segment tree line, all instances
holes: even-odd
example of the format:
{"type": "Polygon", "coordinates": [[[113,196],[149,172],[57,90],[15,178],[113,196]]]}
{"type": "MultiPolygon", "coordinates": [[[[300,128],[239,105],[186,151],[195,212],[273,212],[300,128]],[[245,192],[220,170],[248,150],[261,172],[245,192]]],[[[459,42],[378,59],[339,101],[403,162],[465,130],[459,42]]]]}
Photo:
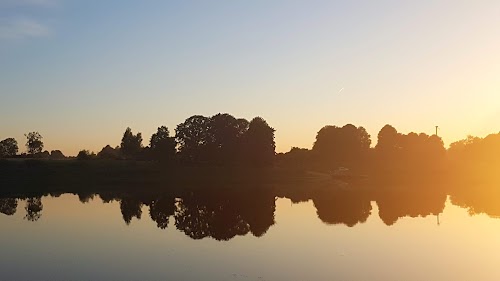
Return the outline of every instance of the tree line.
{"type": "MultiPolygon", "coordinates": [[[[275,151],[274,129],[262,117],[256,117],[249,121],[243,118],[238,118],[226,113],[220,113],[210,117],[195,115],[188,118],[175,128],[175,135],[171,136],[170,130],[165,126],[160,126],[154,134],[149,138],[149,145],[144,146],[142,133],[133,133],[131,127],[125,130],[120,145],[114,148],[109,145],[105,146],[98,154],[82,149],[77,156],[78,160],[103,159],[148,160],[167,163],[178,162],[190,164],[211,164],[215,165],[238,164],[248,164],[260,166],[272,165],[274,159],[275,151]]],[[[27,153],[21,156],[29,158],[52,158],[56,156],[64,158],[63,154],[59,151],[43,151],[44,146],[41,135],[37,132],[31,132],[25,135],[27,139],[26,145],[27,153]]],[[[6,158],[15,157],[18,153],[19,148],[16,139],[8,138],[0,143],[0,157],[6,158]]]]}
{"type": "MultiPolygon", "coordinates": [[[[364,128],[349,124],[341,127],[329,125],[325,126],[318,131],[312,149],[293,147],[289,152],[276,154],[274,136],[275,131],[262,117],[256,117],[250,121],[223,112],[210,117],[195,115],[188,118],[175,128],[175,134],[171,135],[170,130],[165,126],[160,126],[149,140],[149,145],[144,146],[142,134],[133,132],[130,127],[125,130],[120,145],[114,148],[108,145],[96,154],[85,150],[80,151],[77,158],[82,160],[99,159],[121,159],[144,160],[172,163],[226,165],[242,164],[267,165],[277,164],[288,167],[329,171],[344,168],[361,173],[368,171],[440,171],[452,168],[465,171],[493,169],[500,166],[500,158],[496,157],[500,152],[500,134],[492,134],[484,138],[471,137],[452,143],[447,150],[440,136],[413,132],[406,134],[400,133],[392,125],[386,125],[378,132],[376,145],[372,146],[371,137],[364,128]]],[[[41,135],[37,132],[31,132],[26,135],[27,157],[34,157],[60,159],[65,157],[60,151],[43,151],[44,146],[41,135]]],[[[0,142],[0,157],[6,158],[18,155],[17,141],[11,137],[0,142]]]]}
{"type": "Polygon", "coordinates": [[[469,136],[465,139],[452,143],[447,150],[442,140],[437,134],[431,135],[411,132],[407,134],[400,133],[392,125],[385,125],[379,132],[377,136],[377,144],[372,147],[371,138],[365,128],[348,124],[342,127],[328,125],[320,129],[317,134],[312,149],[293,147],[288,153],[281,153],[277,155],[277,163],[288,167],[329,171],[334,171],[341,168],[359,173],[383,174],[389,172],[396,174],[412,173],[417,176],[430,173],[440,173],[446,171],[462,171],[468,174],[494,175],[500,166],[500,140],[500,133],[481,138],[469,136]]]}

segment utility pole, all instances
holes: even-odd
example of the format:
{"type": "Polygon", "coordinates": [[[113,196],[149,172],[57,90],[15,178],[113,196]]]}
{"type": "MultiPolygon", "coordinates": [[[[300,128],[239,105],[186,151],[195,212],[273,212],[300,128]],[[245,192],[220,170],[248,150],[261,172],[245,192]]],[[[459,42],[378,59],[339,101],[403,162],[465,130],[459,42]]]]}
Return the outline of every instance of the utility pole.
{"type": "Polygon", "coordinates": [[[436,126],[435,125],[436,131],[435,135],[438,136],[438,128],[440,127],[436,126]]]}

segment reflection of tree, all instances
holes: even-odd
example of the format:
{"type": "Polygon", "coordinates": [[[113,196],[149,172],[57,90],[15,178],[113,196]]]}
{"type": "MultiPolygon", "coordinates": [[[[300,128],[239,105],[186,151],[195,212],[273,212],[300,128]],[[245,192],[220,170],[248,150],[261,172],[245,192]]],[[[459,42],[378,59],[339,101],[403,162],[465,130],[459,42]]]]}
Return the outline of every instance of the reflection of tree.
{"type": "Polygon", "coordinates": [[[87,203],[92,200],[93,200],[95,194],[93,193],[80,193],[78,194],[79,200],[82,203],[87,203]]]}
{"type": "Polygon", "coordinates": [[[376,201],[379,209],[379,215],[386,225],[393,225],[399,218],[406,217],[425,217],[429,215],[437,215],[443,212],[447,195],[444,191],[436,190],[406,190],[404,191],[387,191],[378,193],[376,201]]]}
{"type": "Polygon", "coordinates": [[[261,191],[246,195],[245,198],[250,199],[246,201],[243,197],[241,210],[244,218],[249,225],[250,231],[254,236],[259,237],[263,236],[271,226],[275,223],[274,219],[274,215],[276,207],[275,202],[275,197],[270,191],[266,190],[261,190],[261,191]]]}
{"type": "Polygon", "coordinates": [[[485,184],[470,186],[461,186],[452,191],[450,195],[450,199],[453,204],[461,207],[467,209],[470,215],[485,214],[491,217],[498,218],[500,217],[500,204],[498,204],[500,197],[500,191],[498,188],[498,183],[492,183],[490,184],[485,184]]]}
{"type": "Polygon", "coordinates": [[[129,225],[133,217],[140,219],[142,214],[142,204],[138,199],[134,198],[122,198],[120,202],[120,207],[123,218],[126,224],[129,225]]]}
{"type": "Polygon", "coordinates": [[[220,197],[209,194],[203,196],[191,194],[182,198],[178,205],[178,211],[175,215],[175,223],[177,228],[193,239],[199,239],[207,237],[212,237],[218,240],[228,240],[237,235],[244,235],[249,231],[248,226],[243,221],[241,217],[234,208],[234,202],[230,202],[220,197]]]}
{"type": "Polygon", "coordinates": [[[178,203],[177,211],[175,214],[175,226],[193,239],[200,239],[206,237],[212,237],[217,240],[228,240],[238,235],[246,235],[249,231],[256,236],[262,236],[274,222],[275,199],[271,193],[266,193],[254,191],[243,192],[226,191],[220,192],[201,192],[191,193],[183,197],[178,203]]]}
{"type": "Polygon", "coordinates": [[[16,212],[18,204],[18,200],[14,198],[1,198],[0,201],[0,213],[2,213],[9,216],[14,215],[16,212]]]}
{"type": "Polygon", "coordinates": [[[104,203],[110,203],[116,199],[116,195],[114,193],[110,192],[103,192],[99,193],[99,196],[103,202],[104,203]]]}
{"type": "Polygon", "coordinates": [[[42,202],[41,197],[33,197],[27,199],[25,209],[27,213],[26,214],[25,218],[29,221],[36,221],[40,219],[42,210],[43,210],[43,206],[42,202]]]}
{"type": "Polygon", "coordinates": [[[351,227],[359,223],[364,223],[371,213],[371,209],[372,209],[370,200],[366,195],[359,191],[341,190],[337,190],[335,191],[321,191],[313,197],[314,204],[317,209],[317,215],[322,221],[328,224],[344,224],[351,227]]]}
{"type": "Polygon", "coordinates": [[[175,201],[173,197],[168,197],[164,196],[159,198],[160,199],[155,200],[151,203],[149,212],[151,219],[157,223],[158,228],[165,229],[168,225],[170,216],[174,215],[175,209],[175,201]]]}

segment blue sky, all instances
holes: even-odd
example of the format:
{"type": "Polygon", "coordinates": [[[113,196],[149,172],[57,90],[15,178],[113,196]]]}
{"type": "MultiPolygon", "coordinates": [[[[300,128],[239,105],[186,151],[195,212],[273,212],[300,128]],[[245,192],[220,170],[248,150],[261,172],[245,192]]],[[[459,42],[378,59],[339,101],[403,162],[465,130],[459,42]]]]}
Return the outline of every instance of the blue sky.
{"type": "Polygon", "coordinates": [[[193,114],[212,115],[219,112],[228,112],[238,117],[263,116],[276,130],[277,151],[287,151],[292,146],[311,147],[317,131],[326,124],[339,125],[350,123],[366,127],[374,140],[381,127],[388,123],[406,133],[411,131],[432,133],[436,124],[441,127],[440,133],[447,144],[471,134],[480,136],[500,131],[500,1],[161,1],[4,0],[0,0],[0,138],[15,137],[22,145],[24,133],[35,130],[43,135],[47,149],[59,149],[72,156],[82,149],[98,150],[107,144],[117,145],[127,125],[144,134],[145,143],[158,126],[167,125],[172,132],[177,124],[193,114]]]}

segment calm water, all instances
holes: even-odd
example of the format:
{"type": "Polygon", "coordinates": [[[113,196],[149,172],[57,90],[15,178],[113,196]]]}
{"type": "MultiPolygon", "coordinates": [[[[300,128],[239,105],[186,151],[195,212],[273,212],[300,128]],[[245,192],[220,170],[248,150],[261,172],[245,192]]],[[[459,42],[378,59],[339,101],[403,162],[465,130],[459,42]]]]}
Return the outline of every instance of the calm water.
{"type": "Polygon", "coordinates": [[[289,192],[279,193],[256,191],[232,192],[192,192],[179,196],[168,195],[112,194],[83,195],[65,194],[50,196],[0,199],[0,249],[0,280],[284,280],[500,280],[500,274],[500,220],[494,217],[499,213],[496,199],[486,195],[471,197],[464,194],[448,195],[442,192],[382,192],[374,193],[341,190],[337,191],[323,191],[310,195],[289,192]]]}

